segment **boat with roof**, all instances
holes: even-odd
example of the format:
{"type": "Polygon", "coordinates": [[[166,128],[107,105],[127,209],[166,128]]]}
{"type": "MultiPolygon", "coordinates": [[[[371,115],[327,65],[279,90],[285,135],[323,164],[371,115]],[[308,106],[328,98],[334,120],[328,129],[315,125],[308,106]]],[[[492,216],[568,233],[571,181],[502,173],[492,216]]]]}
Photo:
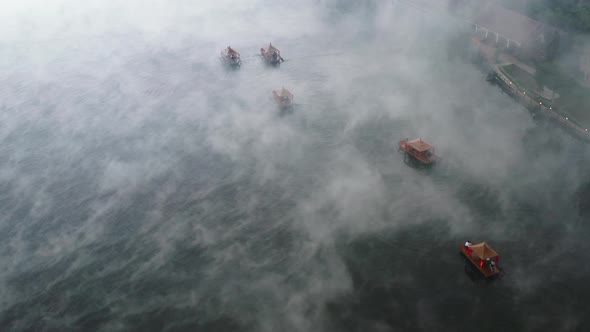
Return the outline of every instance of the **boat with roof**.
{"type": "Polygon", "coordinates": [[[477,244],[472,244],[469,240],[465,244],[461,245],[460,250],[461,254],[470,261],[473,265],[484,277],[489,278],[497,277],[503,273],[503,270],[498,266],[499,260],[499,254],[490,247],[485,241],[477,244]]]}
{"type": "Polygon", "coordinates": [[[221,51],[220,56],[220,60],[226,65],[233,68],[237,68],[241,66],[241,58],[240,53],[228,46],[225,50],[221,51]]]}
{"type": "Polygon", "coordinates": [[[287,109],[292,107],[293,105],[294,95],[288,90],[283,87],[281,90],[278,90],[272,91],[273,98],[274,100],[281,110],[287,109]]]}
{"type": "Polygon", "coordinates": [[[281,54],[280,50],[273,46],[272,43],[269,43],[269,47],[266,49],[262,48],[260,49],[261,53],[261,55],[265,61],[267,63],[273,65],[278,65],[283,62],[284,62],[284,60],[281,56],[281,54]]]}
{"type": "Polygon", "coordinates": [[[440,158],[435,155],[435,148],[431,145],[420,138],[412,140],[406,139],[399,142],[399,150],[404,153],[406,159],[410,158],[415,161],[416,161],[425,166],[432,165],[440,158]]]}

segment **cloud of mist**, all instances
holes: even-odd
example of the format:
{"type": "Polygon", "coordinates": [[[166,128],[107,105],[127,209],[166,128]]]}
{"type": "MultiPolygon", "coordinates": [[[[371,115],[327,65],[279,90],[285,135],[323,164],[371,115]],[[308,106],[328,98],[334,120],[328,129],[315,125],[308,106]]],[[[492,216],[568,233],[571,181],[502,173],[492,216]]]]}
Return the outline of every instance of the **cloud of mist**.
{"type": "MultiPolygon", "coordinates": [[[[552,127],[537,123],[524,109],[484,81],[485,75],[457,57],[448,45],[460,28],[457,21],[438,9],[422,11],[401,1],[354,4],[319,1],[125,1],[48,1],[27,1],[9,5],[0,17],[10,25],[0,33],[0,93],[2,97],[0,171],[4,212],[0,220],[5,256],[0,261],[0,311],[16,312],[25,299],[62,299],[43,315],[30,311],[12,328],[20,331],[45,315],[57,329],[66,322],[59,317],[75,304],[63,294],[79,295],[86,286],[96,303],[84,303],[68,322],[76,326],[87,315],[108,307],[111,320],[100,327],[107,331],[134,327],[132,316],[149,316],[163,306],[211,317],[231,317],[243,329],[274,331],[330,330],[323,304],[354,290],[353,278],[339,249],[342,240],[439,222],[451,237],[471,237],[481,231],[499,241],[522,240],[529,226],[517,224],[523,205],[537,204],[540,221],[572,228],[559,234],[563,239],[575,231],[576,212],[560,213],[563,206],[569,207],[585,171],[588,148],[552,127]],[[444,160],[431,173],[407,167],[397,149],[397,141],[416,136],[433,143],[444,160]],[[270,100],[271,91],[284,86],[294,93],[297,106],[293,114],[281,115],[270,100]],[[215,57],[228,44],[240,51],[244,62],[240,71],[225,71],[215,57]],[[287,61],[277,69],[264,67],[256,54],[270,42],[280,48],[287,61]],[[479,208],[478,197],[490,204],[479,208]],[[539,150],[539,146],[552,144],[557,147],[539,150]],[[106,287],[98,279],[113,279],[106,287]]],[[[529,294],[542,282],[527,275],[527,266],[514,271],[525,280],[513,287],[516,293],[529,294]]],[[[555,262],[563,251],[555,249],[547,254],[548,262],[555,262]]]]}

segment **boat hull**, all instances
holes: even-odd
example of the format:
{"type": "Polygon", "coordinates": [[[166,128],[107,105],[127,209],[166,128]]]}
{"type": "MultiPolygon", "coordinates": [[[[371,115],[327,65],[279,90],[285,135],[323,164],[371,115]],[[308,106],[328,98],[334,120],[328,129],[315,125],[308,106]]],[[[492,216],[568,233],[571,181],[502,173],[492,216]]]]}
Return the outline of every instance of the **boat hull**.
{"type": "Polygon", "coordinates": [[[399,151],[404,153],[407,162],[408,161],[409,161],[417,163],[423,166],[430,166],[434,165],[437,161],[438,158],[436,156],[432,156],[429,158],[413,153],[409,148],[406,143],[408,141],[404,140],[399,142],[399,151]],[[408,157],[411,160],[407,160],[408,157]]]}
{"type": "Polygon", "coordinates": [[[220,56],[220,61],[226,66],[233,68],[239,68],[241,65],[241,61],[240,59],[234,60],[222,56],[221,58],[220,56]]]}
{"type": "Polygon", "coordinates": [[[273,66],[279,66],[281,62],[280,60],[274,60],[265,56],[263,56],[263,58],[266,64],[273,66]]]}
{"type": "Polygon", "coordinates": [[[473,264],[473,265],[484,277],[489,278],[494,278],[500,276],[503,272],[501,268],[497,264],[493,272],[490,267],[484,262],[483,267],[480,260],[471,256],[468,252],[467,248],[461,244],[460,249],[461,254],[469,261],[473,264]]]}
{"type": "Polygon", "coordinates": [[[275,49],[277,53],[277,57],[273,57],[273,53],[272,55],[270,48],[268,51],[263,48],[261,50],[261,55],[266,64],[274,66],[278,66],[279,65],[284,61],[281,56],[279,51],[275,49]]]}
{"type": "Polygon", "coordinates": [[[274,90],[273,92],[273,98],[279,108],[282,110],[290,109],[293,105],[293,103],[292,98],[290,98],[286,101],[284,101],[274,90]]]}

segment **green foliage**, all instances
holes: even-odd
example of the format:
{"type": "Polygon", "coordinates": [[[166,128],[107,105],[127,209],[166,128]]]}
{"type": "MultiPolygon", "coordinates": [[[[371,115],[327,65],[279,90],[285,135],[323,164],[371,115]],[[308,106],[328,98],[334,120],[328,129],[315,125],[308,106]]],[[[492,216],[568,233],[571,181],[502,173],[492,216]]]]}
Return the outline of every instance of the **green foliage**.
{"type": "Polygon", "coordinates": [[[573,120],[578,121],[587,125],[590,123],[590,112],[586,111],[590,108],[590,96],[588,93],[588,88],[582,86],[568,75],[564,73],[562,69],[556,64],[547,63],[537,66],[536,80],[542,85],[547,86],[557,92],[560,96],[559,100],[555,104],[561,112],[570,116],[573,120]]]}
{"type": "Polygon", "coordinates": [[[553,0],[543,0],[539,1],[530,1],[526,14],[552,25],[565,29],[580,32],[590,32],[590,3],[581,1],[577,2],[573,1],[553,0]]]}

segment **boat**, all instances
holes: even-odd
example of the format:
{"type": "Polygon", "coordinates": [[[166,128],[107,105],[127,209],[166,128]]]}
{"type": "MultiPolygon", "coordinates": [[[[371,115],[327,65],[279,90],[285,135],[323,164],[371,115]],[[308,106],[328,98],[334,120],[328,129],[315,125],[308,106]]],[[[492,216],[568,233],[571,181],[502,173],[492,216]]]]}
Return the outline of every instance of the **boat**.
{"type": "Polygon", "coordinates": [[[492,278],[502,274],[502,269],[498,266],[499,256],[485,241],[477,244],[468,246],[465,244],[461,245],[460,250],[463,255],[471,262],[476,269],[482,273],[485,278],[492,278]]]}
{"type": "Polygon", "coordinates": [[[273,98],[279,107],[279,108],[283,109],[287,109],[293,106],[293,103],[294,95],[289,91],[283,87],[281,90],[273,91],[272,92],[273,98]]]}
{"type": "Polygon", "coordinates": [[[220,59],[225,65],[236,68],[241,66],[241,60],[240,53],[236,51],[229,46],[224,50],[220,52],[220,59]]]}
{"type": "Polygon", "coordinates": [[[263,58],[268,64],[274,65],[278,65],[283,62],[284,62],[284,60],[281,56],[281,52],[277,48],[272,45],[272,43],[269,43],[269,45],[268,49],[261,48],[260,50],[263,58]]]}
{"type": "Polygon", "coordinates": [[[435,155],[435,148],[431,145],[425,142],[420,138],[412,140],[405,139],[399,142],[399,150],[404,152],[405,156],[413,159],[417,161],[423,165],[432,165],[440,158],[435,155]]]}

